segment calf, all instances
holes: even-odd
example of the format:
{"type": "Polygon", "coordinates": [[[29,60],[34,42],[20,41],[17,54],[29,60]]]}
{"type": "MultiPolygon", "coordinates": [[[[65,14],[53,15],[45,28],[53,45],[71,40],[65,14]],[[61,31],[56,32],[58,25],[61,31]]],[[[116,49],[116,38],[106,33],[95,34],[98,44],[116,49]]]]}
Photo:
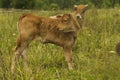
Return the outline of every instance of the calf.
{"type": "Polygon", "coordinates": [[[17,44],[15,48],[15,52],[12,61],[11,69],[13,73],[15,65],[18,60],[19,56],[22,56],[23,60],[23,63],[26,68],[27,68],[27,61],[26,54],[26,50],[31,42],[33,40],[37,38],[43,43],[50,43],[63,47],[63,49],[65,53],[65,57],[68,64],[68,67],[70,70],[73,69],[74,64],[73,66],[72,53],[72,48],[75,43],[77,36],[79,30],[82,25],[82,22],[81,22],[83,18],[82,18],[87,6],[85,5],[79,5],[74,7],[76,8],[74,12],[70,14],[65,14],[61,16],[58,18],[49,18],[37,16],[30,14],[24,14],[21,16],[20,17],[18,21],[18,33],[17,44]]]}

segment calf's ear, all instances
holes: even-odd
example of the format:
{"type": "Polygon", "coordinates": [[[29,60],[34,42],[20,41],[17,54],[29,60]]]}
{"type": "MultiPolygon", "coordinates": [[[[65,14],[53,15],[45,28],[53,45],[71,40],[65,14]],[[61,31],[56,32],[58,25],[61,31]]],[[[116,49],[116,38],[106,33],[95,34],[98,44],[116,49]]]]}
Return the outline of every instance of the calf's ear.
{"type": "Polygon", "coordinates": [[[71,19],[71,15],[69,14],[64,14],[62,17],[62,21],[65,22],[69,21],[71,19]]]}
{"type": "Polygon", "coordinates": [[[76,11],[78,6],[76,5],[74,5],[74,9],[72,10],[76,11]]]}
{"type": "Polygon", "coordinates": [[[82,9],[82,13],[85,13],[88,8],[88,4],[83,6],[85,7],[82,9]]]}

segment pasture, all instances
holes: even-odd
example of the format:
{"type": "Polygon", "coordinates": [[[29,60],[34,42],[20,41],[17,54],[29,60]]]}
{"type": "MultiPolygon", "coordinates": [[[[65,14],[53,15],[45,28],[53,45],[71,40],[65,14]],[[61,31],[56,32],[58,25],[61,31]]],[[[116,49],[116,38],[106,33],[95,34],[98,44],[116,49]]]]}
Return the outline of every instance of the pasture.
{"type": "Polygon", "coordinates": [[[13,50],[16,44],[16,39],[18,34],[17,31],[17,21],[19,17],[22,13],[31,13],[36,15],[49,17],[50,16],[63,13],[68,13],[72,11],[32,11],[34,10],[26,11],[18,11],[14,10],[6,11],[0,10],[0,80],[120,80],[120,56],[115,53],[115,46],[120,40],[120,9],[115,8],[117,9],[89,9],[86,13],[85,17],[85,21],[83,29],[81,29],[78,36],[77,43],[73,49],[73,58],[75,65],[75,69],[71,71],[68,70],[66,61],[65,61],[63,52],[62,48],[59,47],[51,44],[42,44],[38,41],[33,41],[30,45],[27,53],[29,66],[31,68],[32,72],[32,73],[25,72],[25,71],[22,64],[22,60],[20,59],[15,72],[14,74],[11,74],[10,69],[11,59],[13,55],[13,50]]]}

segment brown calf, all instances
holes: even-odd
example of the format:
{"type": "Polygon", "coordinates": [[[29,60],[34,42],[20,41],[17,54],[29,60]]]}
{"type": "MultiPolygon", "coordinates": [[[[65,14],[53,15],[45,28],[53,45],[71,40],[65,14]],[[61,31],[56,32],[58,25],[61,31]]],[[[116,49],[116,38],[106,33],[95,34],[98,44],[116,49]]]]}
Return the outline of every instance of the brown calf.
{"type": "Polygon", "coordinates": [[[18,23],[18,33],[17,44],[15,50],[14,56],[12,60],[12,62],[11,69],[13,73],[15,65],[18,60],[19,56],[22,56],[23,60],[23,63],[26,68],[27,68],[27,61],[26,54],[26,50],[31,41],[37,38],[43,43],[50,43],[63,47],[63,49],[65,53],[65,57],[68,64],[68,67],[70,70],[73,69],[74,64],[73,66],[72,53],[72,48],[75,43],[77,36],[79,30],[82,25],[83,15],[85,11],[87,6],[85,5],[79,5],[74,7],[76,8],[74,12],[70,14],[65,14],[62,16],[58,18],[51,18],[41,17],[30,14],[24,14],[19,18],[18,23]]]}

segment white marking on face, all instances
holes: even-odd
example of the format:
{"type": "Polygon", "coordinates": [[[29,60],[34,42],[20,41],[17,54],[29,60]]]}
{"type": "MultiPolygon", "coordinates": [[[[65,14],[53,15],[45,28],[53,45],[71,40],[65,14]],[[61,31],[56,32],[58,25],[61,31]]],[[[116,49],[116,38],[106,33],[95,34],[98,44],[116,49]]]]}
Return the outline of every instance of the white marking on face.
{"type": "Polygon", "coordinates": [[[79,14],[77,14],[76,17],[80,17],[78,18],[82,19],[82,16],[79,14]]]}

